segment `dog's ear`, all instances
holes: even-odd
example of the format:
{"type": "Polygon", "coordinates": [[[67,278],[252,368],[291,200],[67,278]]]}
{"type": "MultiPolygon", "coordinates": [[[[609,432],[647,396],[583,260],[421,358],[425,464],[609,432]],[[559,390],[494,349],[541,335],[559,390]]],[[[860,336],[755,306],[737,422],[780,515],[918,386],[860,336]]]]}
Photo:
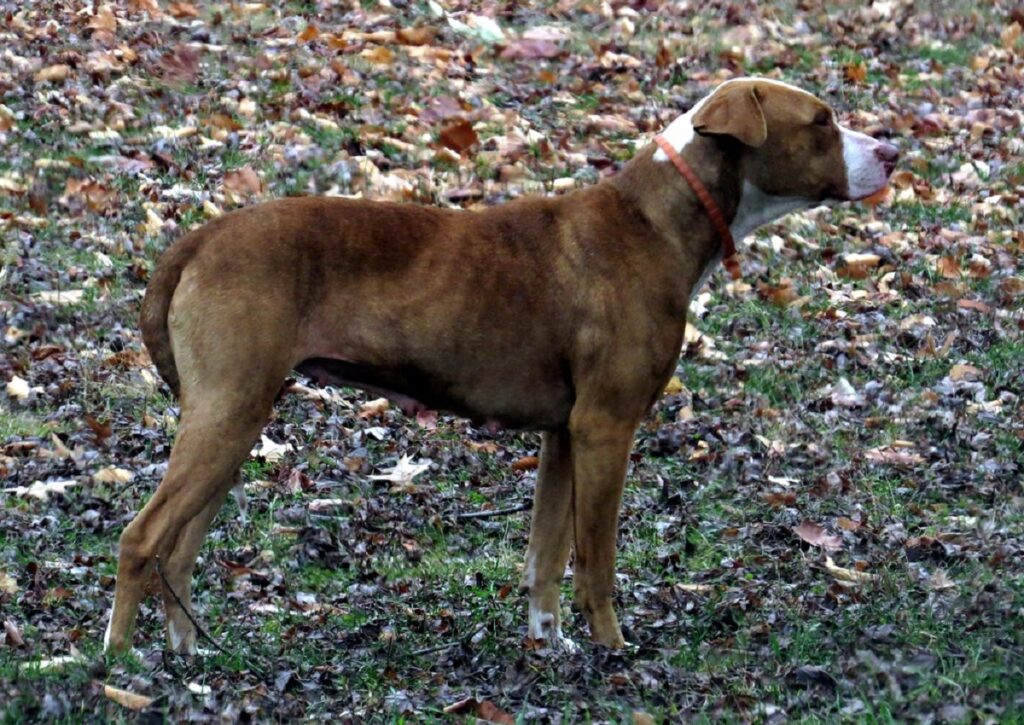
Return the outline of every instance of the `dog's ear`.
{"type": "Polygon", "coordinates": [[[700,134],[730,136],[751,147],[760,147],[765,143],[767,136],[767,128],[765,116],[754,85],[743,85],[730,88],[726,88],[712,95],[698,111],[692,119],[693,128],[700,134]]]}

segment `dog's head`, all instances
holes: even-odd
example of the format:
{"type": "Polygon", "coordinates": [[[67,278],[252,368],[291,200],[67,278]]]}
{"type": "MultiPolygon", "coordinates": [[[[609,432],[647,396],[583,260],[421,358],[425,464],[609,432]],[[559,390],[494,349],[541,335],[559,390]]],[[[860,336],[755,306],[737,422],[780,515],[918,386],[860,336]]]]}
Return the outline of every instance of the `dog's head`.
{"type": "Polygon", "coordinates": [[[693,131],[702,136],[722,138],[724,143],[741,143],[741,167],[745,183],[754,186],[762,195],[812,202],[857,200],[869,196],[884,189],[898,157],[898,150],[892,145],[840,125],[831,107],[811,94],[784,83],[763,79],[749,78],[729,81],[720,86],[693,109],[690,121],[693,131]]]}

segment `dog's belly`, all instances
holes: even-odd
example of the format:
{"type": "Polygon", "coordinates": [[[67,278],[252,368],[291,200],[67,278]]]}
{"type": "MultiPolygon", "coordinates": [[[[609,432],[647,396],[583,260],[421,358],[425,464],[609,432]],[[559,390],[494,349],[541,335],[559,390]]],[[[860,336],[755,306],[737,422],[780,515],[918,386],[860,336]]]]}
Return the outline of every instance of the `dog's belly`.
{"type": "Polygon", "coordinates": [[[307,376],[318,384],[357,388],[390,398],[409,416],[428,409],[444,411],[468,418],[476,424],[498,425],[509,428],[542,430],[560,428],[566,424],[572,404],[572,390],[567,381],[533,378],[530,382],[531,390],[524,390],[524,386],[513,381],[489,381],[483,376],[471,381],[446,380],[413,366],[393,367],[370,366],[334,358],[314,357],[305,360],[295,367],[296,371],[307,376]]]}

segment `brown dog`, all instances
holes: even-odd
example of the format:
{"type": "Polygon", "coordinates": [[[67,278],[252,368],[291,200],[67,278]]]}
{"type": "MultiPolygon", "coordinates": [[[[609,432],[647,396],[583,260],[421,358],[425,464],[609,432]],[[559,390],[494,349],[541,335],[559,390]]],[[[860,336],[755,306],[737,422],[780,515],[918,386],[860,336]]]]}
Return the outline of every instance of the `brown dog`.
{"type": "Polygon", "coordinates": [[[105,641],[108,651],[129,648],[138,607],[157,559],[173,593],[163,588],[169,648],[195,652],[196,630],[173,596],[190,606],[190,582],[200,544],[267,418],[284,378],[294,369],[322,382],[388,393],[409,406],[421,405],[543,433],[524,583],[529,593],[529,634],[563,644],[559,621],[559,586],[572,544],[575,549],[575,602],[587,619],[593,641],[615,648],[624,645],[612,604],[619,505],[634,432],[676,367],[690,295],[722,255],[722,242],[794,209],[866,196],[883,188],[898,156],[894,147],[838,126],[831,108],[811,95],[776,81],[745,79],[725,83],[664,131],[670,155],[650,144],[611,179],[562,197],[525,199],[477,212],[326,198],[293,198],[261,204],[217,218],[167,249],[149,283],[140,318],[144,340],[160,373],[180,399],[180,425],[165,477],[155,494],[121,536],[115,600],[105,641]],[[681,155],[701,180],[688,183],[669,156],[681,155]]]}

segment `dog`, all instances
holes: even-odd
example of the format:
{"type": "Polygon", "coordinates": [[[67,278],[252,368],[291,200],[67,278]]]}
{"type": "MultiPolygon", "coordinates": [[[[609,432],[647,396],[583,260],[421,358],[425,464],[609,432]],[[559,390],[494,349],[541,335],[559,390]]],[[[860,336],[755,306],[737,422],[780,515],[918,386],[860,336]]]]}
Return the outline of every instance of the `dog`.
{"type": "Polygon", "coordinates": [[[161,376],[180,400],[180,424],[165,476],[152,498],[121,534],[115,597],[105,638],[106,651],[129,649],[139,605],[155,572],[160,574],[169,650],[190,653],[197,651],[190,596],[192,572],[205,534],[265,423],[284,380],[293,369],[323,384],[351,386],[390,396],[407,410],[440,409],[484,423],[541,431],[541,452],[522,587],[529,597],[528,635],[562,647],[574,646],[561,632],[559,588],[572,546],[574,553],[574,604],[583,612],[593,643],[619,649],[624,642],[613,606],[617,521],[633,434],[676,368],[691,296],[720,260],[736,274],[734,238],[798,208],[867,197],[884,189],[899,155],[895,146],[840,126],[831,107],[811,94],[778,81],[746,77],[725,82],[676,120],[611,178],[560,197],[527,197],[477,212],[372,201],[307,197],[271,201],[225,214],[181,238],[163,254],[149,282],[140,313],[143,339],[161,376]]]}

